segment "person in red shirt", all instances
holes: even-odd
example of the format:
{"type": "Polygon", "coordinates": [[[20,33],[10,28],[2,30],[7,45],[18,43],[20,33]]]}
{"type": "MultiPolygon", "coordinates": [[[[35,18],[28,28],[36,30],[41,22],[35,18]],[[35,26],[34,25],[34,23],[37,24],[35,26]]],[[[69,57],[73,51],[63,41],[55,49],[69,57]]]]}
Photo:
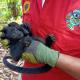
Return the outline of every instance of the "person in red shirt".
{"type": "MultiPolygon", "coordinates": [[[[44,41],[47,34],[51,34],[55,35],[56,39],[55,43],[53,43],[51,47],[53,49],[49,49],[43,45],[42,46],[39,42],[32,41],[35,43],[36,43],[40,44],[39,49],[36,48],[37,52],[36,54],[33,53],[35,50],[35,49],[32,51],[28,51],[30,52],[36,57],[37,61],[41,62],[42,63],[46,63],[52,66],[53,68],[49,71],[45,73],[35,74],[22,74],[21,79],[24,80],[79,80],[80,78],[80,0],[44,0],[22,0],[22,4],[23,14],[22,18],[24,23],[29,22],[31,26],[31,30],[34,36],[38,36],[44,39],[44,41]],[[41,47],[43,48],[40,48],[41,47]],[[50,53],[52,54],[49,54],[50,53]]],[[[29,63],[26,61],[25,60],[24,67],[28,67],[39,66],[42,64],[35,64],[29,63]]],[[[33,46],[37,47],[36,45],[32,44],[31,44],[30,48],[33,48],[33,46]]]]}

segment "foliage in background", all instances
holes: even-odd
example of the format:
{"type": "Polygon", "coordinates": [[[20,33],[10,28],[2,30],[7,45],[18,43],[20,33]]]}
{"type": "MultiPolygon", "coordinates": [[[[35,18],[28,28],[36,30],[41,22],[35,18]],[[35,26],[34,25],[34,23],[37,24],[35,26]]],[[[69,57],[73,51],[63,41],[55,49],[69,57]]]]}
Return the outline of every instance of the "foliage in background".
{"type": "Polygon", "coordinates": [[[16,20],[22,16],[22,9],[21,4],[21,0],[0,0],[0,25],[6,24],[7,22],[12,20],[12,19],[16,20]]]}

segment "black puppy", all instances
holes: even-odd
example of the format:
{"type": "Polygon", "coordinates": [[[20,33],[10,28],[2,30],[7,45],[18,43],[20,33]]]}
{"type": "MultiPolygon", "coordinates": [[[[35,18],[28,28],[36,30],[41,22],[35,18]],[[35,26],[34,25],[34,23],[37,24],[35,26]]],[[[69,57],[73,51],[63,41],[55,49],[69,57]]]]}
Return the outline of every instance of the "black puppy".
{"type": "Polygon", "coordinates": [[[25,45],[29,45],[31,41],[31,37],[29,37],[33,35],[32,34],[29,28],[29,25],[27,24],[22,24],[20,25],[14,22],[11,23],[6,26],[8,27],[6,27],[2,30],[3,36],[2,34],[1,39],[8,39],[10,43],[8,44],[10,51],[10,55],[12,56],[13,60],[18,61],[21,57],[21,56],[24,51],[25,43],[27,44],[25,45]]]}
{"type": "Polygon", "coordinates": [[[2,30],[3,34],[1,37],[1,39],[8,39],[10,43],[8,45],[10,50],[10,54],[15,62],[16,61],[17,61],[21,58],[22,54],[23,53],[25,48],[29,46],[33,39],[34,39],[41,42],[47,46],[49,47],[53,44],[51,43],[55,41],[55,37],[52,35],[47,35],[45,41],[39,37],[33,37],[32,33],[31,33],[29,24],[25,23],[24,23],[20,25],[14,22],[11,23],[7,25],[9,26],[6,27],[2,30]]]}

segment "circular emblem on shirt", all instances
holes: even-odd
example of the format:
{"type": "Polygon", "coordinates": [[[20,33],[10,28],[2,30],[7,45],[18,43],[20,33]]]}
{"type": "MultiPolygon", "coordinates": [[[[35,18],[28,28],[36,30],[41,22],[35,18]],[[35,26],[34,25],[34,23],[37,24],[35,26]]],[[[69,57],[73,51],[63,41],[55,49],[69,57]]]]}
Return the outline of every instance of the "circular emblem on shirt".
{"type": "Polygon", "coordinates": [[[76,9],[71,12],[67,14],[66,19],[67,27],[71,29],[72,30],[74,30],[75,27],[80,27],[80,9],[76,9]]]}
{"type": "Polygon", "coordinates": [[[23,11],[25,13],[27,13],[29,11],[30,7],[30,1],[27,1],[25,2],[23,8],[24,6],[23,11]]]}

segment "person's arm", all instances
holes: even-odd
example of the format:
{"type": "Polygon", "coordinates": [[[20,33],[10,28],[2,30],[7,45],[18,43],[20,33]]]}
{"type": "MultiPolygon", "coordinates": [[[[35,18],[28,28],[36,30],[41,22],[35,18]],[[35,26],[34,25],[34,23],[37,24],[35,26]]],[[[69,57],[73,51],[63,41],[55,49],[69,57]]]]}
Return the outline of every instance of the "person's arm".
{"type": "Polygon", "coordinates": [[[37,41],[33,41],[29,47],[25,49],[25,54],[24,52],[25,58],[26,59],[32,63],[34,63],[35,59],[34,60],[35,57],[38,62],[47,64],[53,67],[54,69],[55,66],[61,69],[66,72],[72,76],[74,76],[72,77],[79,80],[80,78],[80,58],[73,57],[65,54],[59,53],[60,52],[53,50],[55,49],[51,49],[47,47],[41,43],[37,41]],[[33,57],[33,56],[30,55],[33,54],[34,55],[34,59],[33,57]]]}
{"type": "Polygon", "coordinates": [[[73,57],[68,55],[62,54],[60,52],[59,58],[57,62],[57,65],[56,66],[60,68],[74,77],[79,80],[80,80],[80,58],[73,57]]]}

